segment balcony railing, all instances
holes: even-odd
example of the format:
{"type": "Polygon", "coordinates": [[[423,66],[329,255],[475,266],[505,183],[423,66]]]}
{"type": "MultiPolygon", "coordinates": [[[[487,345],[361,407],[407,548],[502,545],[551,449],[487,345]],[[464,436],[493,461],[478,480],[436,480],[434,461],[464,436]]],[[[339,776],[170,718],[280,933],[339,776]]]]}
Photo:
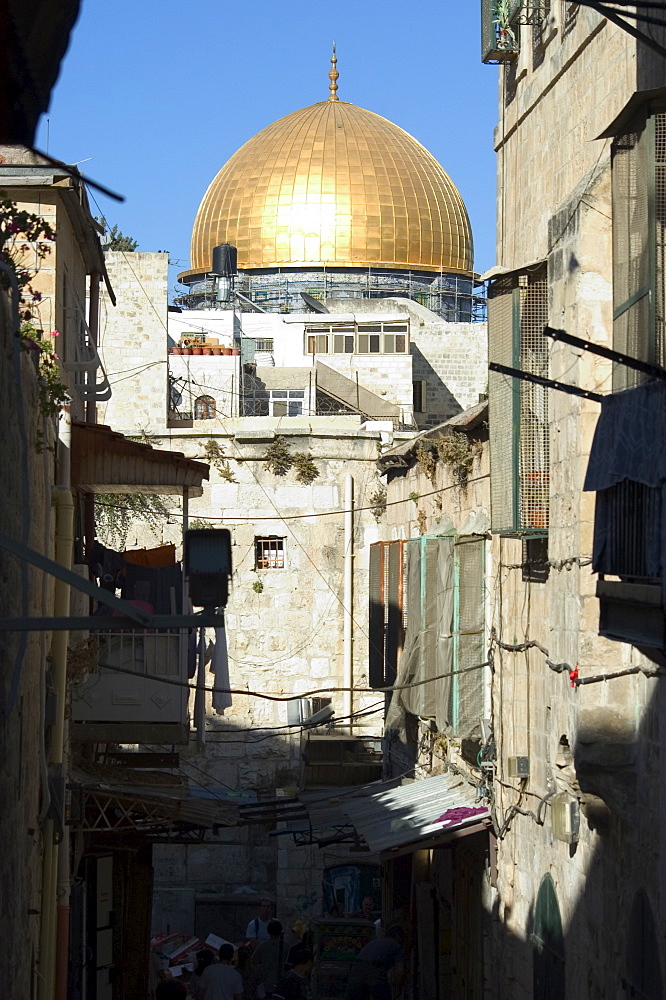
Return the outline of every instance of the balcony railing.
{"type": "Polygon", "coordinates": [[[168,740],[187,731],[188,676],[187,665],[187,637],[176,632],[136,632],[113,631],[93,633],[97,646],[97,669],[72,690],[72,719],[77,725],[77,739],[88,731],[91,738],[101,725],[111,742],[144,742],[150,730],[153,740],[161,738],[168,740]]]}

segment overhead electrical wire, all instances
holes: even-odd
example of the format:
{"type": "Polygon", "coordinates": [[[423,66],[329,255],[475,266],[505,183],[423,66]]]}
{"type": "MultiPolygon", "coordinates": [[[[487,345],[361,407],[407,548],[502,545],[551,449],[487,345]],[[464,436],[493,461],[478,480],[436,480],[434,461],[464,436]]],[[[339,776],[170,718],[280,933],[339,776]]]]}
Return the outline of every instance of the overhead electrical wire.
{"type": "MultiPolygon", "coordinates": [[[[274,515],[261,515],[257,516],[233,515],[233,517],[212,515],[201,516],[201,520],[230,522],[243,521],[273,521],[277,520],[288,521],[309,518],[337,516],[345,513],[344,509],[334,510],[293,515],[283,514],[278,512],[274,515]]],[[[458,484],[454,484],[418,495],[420,500],[446,491],[455,488],[459,488],[458,484]]],[[[126,507],[121,504],[113,504],[103,501],[98,505],[114,509],[135,513],[133,508],[126,507]]],[[[387,502],[384,506],[388,507],[413,502],[413,497],[406,498],[387,502]]],[[[355,513],[377,510],[378,504],[354,508],[355,513]]],[[[489,478],[489,473],[480,476],[468,479],[468,484],[489,478]]],[[[180,511],[173,511],[161,515],[165,517],[180,517],[180,511]]],[[[156,516],[160,516],[160,511],[156,512],[156,516]]],[[[260,457],[255,461],[261,461],[260,457]]],[[[199,514],[195,510],[193,514],[199,514]]]]}
{"type": "MultiPolygon", "coordinates": [[[[188,689],[192,691],[203,691],[211,693],[251,697],[276,702],[285,702],[292,701],[296,698],[304,698],[343,692],[384,694],[420,687],[438,680],[484,668],[491,665],[489,660],[467,667],[445,672],[425,679],[404,684],[381,687],[355,687],[331,686],[288,695],[273,695],[246,689],[198,686],[184,681],[174,680],[167,677],[158,677],[160,683],[188,689]]],[[[136,677],[136,671],[105,663],[99,663],[100,668],[117,673],[136,677]]]]}

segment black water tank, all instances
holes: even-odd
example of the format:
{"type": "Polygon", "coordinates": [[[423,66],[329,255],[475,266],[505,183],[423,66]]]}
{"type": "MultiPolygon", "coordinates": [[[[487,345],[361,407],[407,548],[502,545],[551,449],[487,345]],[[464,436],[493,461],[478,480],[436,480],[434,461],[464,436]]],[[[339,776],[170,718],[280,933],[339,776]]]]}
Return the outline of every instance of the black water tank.
{"type": "Polygon", "coordinates": [[[230,276],[237,273],[237,251],[236,247],[229,244],[223,244],[214,247],[212,253],[212,273],[219,276],[230,276]]]}

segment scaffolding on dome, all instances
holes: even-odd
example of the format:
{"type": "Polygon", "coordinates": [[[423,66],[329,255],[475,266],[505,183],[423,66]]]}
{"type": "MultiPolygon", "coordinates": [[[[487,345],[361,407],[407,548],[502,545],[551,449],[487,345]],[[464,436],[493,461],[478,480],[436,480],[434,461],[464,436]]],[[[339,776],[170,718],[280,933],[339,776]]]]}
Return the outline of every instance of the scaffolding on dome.
{"type": "MultiPolygon", "coordinates": [[[[235,283],[236,291],[263,311],[274,313],[301,313],[307,311],[302,292],[323,303],[327,300],[361,299],[407,298],[418,303],[448,322],[466,323],[486,321],[486,293],[479,293],[472,278],[443,272],[436,274],[413,271],[395,271],[368,268],[364,269],[339,271],[334,270],[249,272],[238,272],[235,283]]],[[[175,300],[178,305],[187,309],[212,309],[221,308],[215,297],[215,279],[210,275],[192,281],[187,291],[175,300]]],[[[250,308],[240,301],[241,309],[250,308]]]]}

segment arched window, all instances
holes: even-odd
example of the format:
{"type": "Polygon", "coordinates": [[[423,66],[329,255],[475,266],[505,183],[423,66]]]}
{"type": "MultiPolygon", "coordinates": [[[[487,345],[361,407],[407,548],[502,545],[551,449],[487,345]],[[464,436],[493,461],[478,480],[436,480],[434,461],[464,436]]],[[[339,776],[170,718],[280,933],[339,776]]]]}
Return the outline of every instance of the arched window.
{"type": "Polygon", "coordinates": [[[213,419],[216,414],[216,407],[215,400],[210,396],[205,395],[195,399],[194,414],[194,418],[197,420],[202,420],[213,419]]]}
{"type": "Polygon", "coordinates": [[[662,1000],[663,995],[658,943],[652,911],[649,900],[644,890],[639,890],[636,894],[630,915],[627,938],[627,981],[624,985],[628,995],[649,1000],[662,1000]]]}
{"type": "Polygon", "coordinates": [[[554,885],[551,877],[548,873],[542,880],[536,901],[532,942],[534,948],[533,959],[533,1000],[565,1000],[565,954],[561,918],[554,885]]]}

